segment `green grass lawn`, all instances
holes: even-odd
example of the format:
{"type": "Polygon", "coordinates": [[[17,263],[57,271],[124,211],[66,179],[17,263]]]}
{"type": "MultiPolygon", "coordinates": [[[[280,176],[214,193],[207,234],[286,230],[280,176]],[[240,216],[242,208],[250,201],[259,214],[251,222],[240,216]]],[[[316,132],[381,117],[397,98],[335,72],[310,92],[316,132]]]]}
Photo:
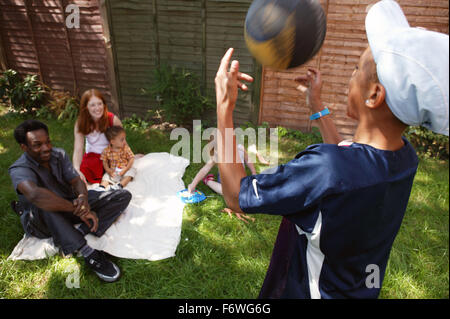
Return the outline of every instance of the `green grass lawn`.
{"type": "MultiPolygon", "coordinates": [[[[225,205],[221,196],[211,197],[199,204],[189,205],[184,209],[181,239],[175,257],[157,261],[114,259],[122,269],[123,275],[118,282],[111,284],[102,283],[93,273],[85,268],[83,259],[79,257],[65,258],[58,256],[36,261],[11,261],[6,259],[23,235],[19,219],[9,208],[9,203],[16,198],[6,169],[20,156],[21,152],[13,137],[13,129],[24,119],[14,115],[4,114],[0,116],[0,215],[0,298],[233,298],[256,298],[265,276],[281,217],[255,214],[256,222],[246,224],[221,212],[225,205]],[[66,288],[67,272],[79,266],[80,274],[80,288],[66,288]]],[[[448,255],[449,237],[449,171],[448,162],[422,158],[404,220],[392,250],[380,298],[449,298],[449,260],[448,255]]],[[[170,141],[168,133],[147,129],[127,132],[127,140],[135,153],[168,152],[175,141],[170,141]]],[[[46,120],[54,147],[63,147],[72,157],[73,145],[73,121],[46,120]]],[[[283,138],[279,142],[280,154],[279,164],[286,162],[315,139],[307,135],[299,140],[283,138]]],[[[192,179],[203,164],[192,164],[187,168],[183,178],[186,186],[192,179]]],[[[207,187],[201,184],[197,187],[208,195],[216,195],[207,187]]],[[[256,165],[259,170],[265,167],[256,165]]]]}

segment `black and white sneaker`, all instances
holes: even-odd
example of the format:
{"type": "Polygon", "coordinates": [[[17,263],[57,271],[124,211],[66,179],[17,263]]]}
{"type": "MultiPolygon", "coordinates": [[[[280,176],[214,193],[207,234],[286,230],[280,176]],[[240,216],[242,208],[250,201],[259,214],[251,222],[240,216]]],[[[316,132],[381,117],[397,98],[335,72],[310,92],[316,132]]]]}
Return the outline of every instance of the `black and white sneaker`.
{"type": "Polygon", "coordinates": [[[120,275],[120,270],[118,266],[106,258],[104,252],[96,250],[87,257],[85,257],[85,261],[89,268],[91,268],[101,280],[108,282],[113,282],[119,279],[120,275]]]}
{"type": "Polygon", "coordinates": [[[118,183],[113,185],[111,187],[110,185],[110,190],[122,190],[123,188],[122,184],[118,183]]]}
{"type": "Polygon", "coordinates": [[[12,201],[10,204],[11,207],[14,212],[20,217],[23,213],[23,209],[21,204],[19,203],[21,202],[16,201],[12,201]]]}

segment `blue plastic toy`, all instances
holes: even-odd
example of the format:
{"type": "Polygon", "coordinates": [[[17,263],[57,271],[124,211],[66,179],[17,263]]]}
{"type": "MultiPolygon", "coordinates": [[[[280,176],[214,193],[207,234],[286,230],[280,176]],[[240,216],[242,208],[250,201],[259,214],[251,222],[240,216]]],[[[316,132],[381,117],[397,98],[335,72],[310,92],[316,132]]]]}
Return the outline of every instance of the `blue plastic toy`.
{"type": "Polygon", "coordinates": [[[206,196],[201,191],[197,190],[195,190],[193,194],[190,194],[187,189],[185,189],[178,192],[177,193],[178,197],[179,196],[183,203],[197,203],[202,201],[206,199],[206,196]]]}

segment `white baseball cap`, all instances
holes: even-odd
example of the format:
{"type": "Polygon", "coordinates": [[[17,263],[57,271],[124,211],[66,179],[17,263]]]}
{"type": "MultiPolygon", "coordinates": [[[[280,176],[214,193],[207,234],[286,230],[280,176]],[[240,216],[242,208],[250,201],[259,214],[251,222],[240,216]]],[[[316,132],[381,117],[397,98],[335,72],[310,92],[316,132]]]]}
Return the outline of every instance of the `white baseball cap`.
{"type": "Polygon", "coordinates": [[[421,125],[437,133],[449,135],[449,36],[445,34],[426,30],[421,28],[411,28],[398,3],[392,0],[382,0],[373,5],[368,12],[365,22],[367,37],[377,68],[377,73],[380,83],[385,87],[387,104],[395,116],[405,124],[414,126],[421,125]]]}

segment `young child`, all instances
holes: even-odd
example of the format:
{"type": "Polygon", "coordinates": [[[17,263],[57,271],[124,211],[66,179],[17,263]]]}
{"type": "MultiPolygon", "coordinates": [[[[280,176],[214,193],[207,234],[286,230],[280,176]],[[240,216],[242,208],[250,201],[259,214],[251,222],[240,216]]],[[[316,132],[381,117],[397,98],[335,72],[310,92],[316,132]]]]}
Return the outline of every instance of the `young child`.
{"type": "MultiPolygon", "coordinates": [[[[188,186],[188,192],[192,194],[194,192],[197,185],[201,181],[217,193],[223,195],[221,182],[220,181],[220,175],[217,176],[217,181],[214,180],[214,174],[208,174],[213,167],[217,164],[217,155],[216,151],[217,147],[215,139],[213,143],[213,135],[210,140],[211,144],[210,158],[206,164],[202,167],[196,175],[193,180],[188,186]]],[[[249,161],[248,154],[247,152],[242,144],[238,144],[237,148],[240,160],[245,170],[245,164],[250,169],[252,176],[257,174],[255,167],[253,163],[249,161]]],[[[254,218],[248,216],[244,214],[237,213],[226,207],[223,211],[227,213],[231,217],[233,213],[237,216],[237,218],[246,222],[246,220],[241,217],[254,221],[254,218]]],[[[266,160],[256,151],[256,155],[258,159],[262,164],[269,165],[270,163],[266,160]]]]}
{"type": "MultiPolygon", "coordinates": [[[[214,174],[208,174],[211,169],[217,164],[217,146],[215,138],[215,133],[210,138],[210,158],[206,164],[202,167],[196,175],[193,180],[188,186],[188,190],[191,194],[194,192],[197,185],[200,181],[202,181],[217,193],[223,196],[220,180],[220,175],[217,176],[217,181],[214,180],[214,174]]],[[[242,144],[238,144],[237,149],[239,156],[241,162],[245,169],[246,165],[250,170],[252,175],[257,174],[255,167],[253,163],[249,161],[248,153],[247,152],[242,144]]],[[[266,165],[270,164],[264,157],[255,150],[256,155],[258,159],[262,164],[266,165]]]]}
{"type": "Polygon", "coordinates": [[[102,160],[105,173],[102,179],[100,187],[106,188],[110,184],[112,184],[111,189],[117,189],[124,188],[134,177],[136,173],[136,169],[133,167],[134,159],[134,155],[130,148],[126,142],[126,134],[124,129],[119,126],[112,126],[106,130],[105,135],[110,144],[103,151],[100,158],[102,160]]]}

